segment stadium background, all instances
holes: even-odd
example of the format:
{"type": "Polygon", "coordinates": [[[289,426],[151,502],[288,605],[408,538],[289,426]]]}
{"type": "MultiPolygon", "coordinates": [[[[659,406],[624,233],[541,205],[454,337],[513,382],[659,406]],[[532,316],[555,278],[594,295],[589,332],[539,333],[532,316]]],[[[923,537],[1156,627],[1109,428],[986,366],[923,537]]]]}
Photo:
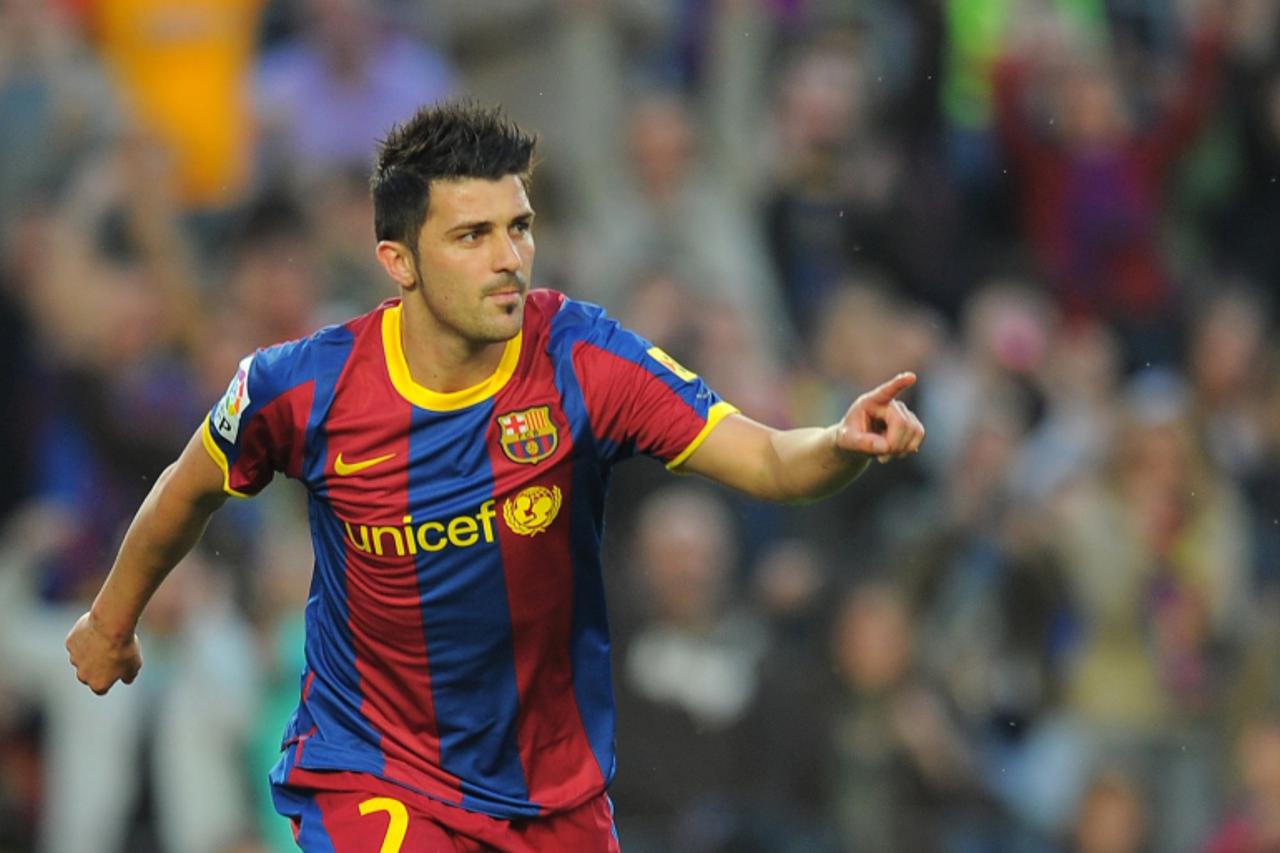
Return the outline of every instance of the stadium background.
{"type": "Polygon", "coordinates": [[[1273,293],[1280,275],[1280,4],[1267,0],[397,0],[0,0],[0,851],[200,853],[291,850],[287,827],[270,813],[265,775],[298,687],[301,608],[311,565],[303,502],[292,483],[225,509],[147,611],[141,679],[101,700],[74,682],[61,639],[100,582],[131,512],[250,350],[370,308],[394,290],[374,264],[366,176],[374,139],[419,104],[455,94],[500,102],[540,135],[536,281],[600,303],[694,369],[751,416],[779,425],[830,422],[858,392],[904,368],[922,376],[910,399],[930,432],[920,457],[879,468],[839,498],[799,509],[757,505],[637,460],[617,473],[606,543],[620,720],[616,804],[627,851],[1248,851],[1280,844],[1280,393],[1273,293]]]}

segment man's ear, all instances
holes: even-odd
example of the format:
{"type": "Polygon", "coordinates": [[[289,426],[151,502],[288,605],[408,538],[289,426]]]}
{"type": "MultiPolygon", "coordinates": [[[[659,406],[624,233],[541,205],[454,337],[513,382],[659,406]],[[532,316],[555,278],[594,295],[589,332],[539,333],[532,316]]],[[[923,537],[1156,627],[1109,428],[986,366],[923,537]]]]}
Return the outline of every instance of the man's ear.
{"type": "Polygon", "coordinates": [[[404,290],[412,290],[417,282],[416,267],[416,262],[413,254],[405,244],[398,241],[388,240],[383,240],[376,243],[376,255],[379,262],[390,277],[404,290]]]}

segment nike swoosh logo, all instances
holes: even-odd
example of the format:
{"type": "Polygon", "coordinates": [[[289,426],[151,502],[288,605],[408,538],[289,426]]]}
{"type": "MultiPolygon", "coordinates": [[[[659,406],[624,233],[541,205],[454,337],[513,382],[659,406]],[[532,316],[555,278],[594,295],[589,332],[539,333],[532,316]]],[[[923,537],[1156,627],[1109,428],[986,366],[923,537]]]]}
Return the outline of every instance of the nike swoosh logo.
{"type": "Polygon", "coordinates": [[[392,458],[397,454],[392,453],[369,459],[348,463],[344,461],[341,451],[337,456],[334,463],[334,470],[340,476],[347,476],[369,468],[392,458]]]}

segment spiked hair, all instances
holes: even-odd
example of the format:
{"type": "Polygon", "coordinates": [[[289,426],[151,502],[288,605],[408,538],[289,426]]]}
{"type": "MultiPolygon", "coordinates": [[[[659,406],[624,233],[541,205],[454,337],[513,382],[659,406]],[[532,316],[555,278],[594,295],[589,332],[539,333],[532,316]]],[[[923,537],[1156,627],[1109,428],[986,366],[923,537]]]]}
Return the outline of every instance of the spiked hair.
{"type": "Polygon", "coordinates": [[[408,120],[395,126],[380,143],[370,185],[374,208],[375,239],[404,242],[416,254],[417,238],[429,210],[430,183],[434,180],[454,180],[472,178],[495,180],[514,173],[528,187],[531,178],[536,137],[519,129],[499,107],[484,107],[470,101],[449,102],[421,108],[408,120]]]}

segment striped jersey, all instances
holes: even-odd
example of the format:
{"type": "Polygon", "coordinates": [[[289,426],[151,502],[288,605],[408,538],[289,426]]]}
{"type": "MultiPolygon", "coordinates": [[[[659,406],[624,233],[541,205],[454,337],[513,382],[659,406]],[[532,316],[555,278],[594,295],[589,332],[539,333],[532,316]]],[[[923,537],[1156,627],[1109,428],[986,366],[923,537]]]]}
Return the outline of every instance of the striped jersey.
{"type": "Polygon", "coordinates": [[[452,393],[433,392],[412,380],[402,347],[400,300],[301,340],[262,349],[244,359],[226,395],[213,407],[202,432],[206,449],[223,470],[225,491],[241,497],[257,493],[280,471],[307,487],[315,566],[306,612],[305,664],[299,704],[287,728],[273,782],[300,783],[316,770],[368,773],[435,798],[499,818],[526,818],[570,809],[600,794],[614,776],[614,709],[600,553],[604,499],[612,465],[639,451],[678,467],[732,407],[665,353],[609,318],[602,309],[545,289],[528,293],[522,332],[508,342],[495,373],[476,386],[452,393]]]}

